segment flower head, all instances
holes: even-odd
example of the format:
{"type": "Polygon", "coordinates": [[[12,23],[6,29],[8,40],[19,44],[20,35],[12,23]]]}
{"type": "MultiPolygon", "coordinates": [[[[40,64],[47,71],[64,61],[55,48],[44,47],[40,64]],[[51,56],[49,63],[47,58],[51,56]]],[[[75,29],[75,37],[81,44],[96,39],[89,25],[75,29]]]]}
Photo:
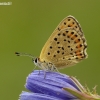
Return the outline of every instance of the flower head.
{"type": "MultiPolygon", "coordinates": [[[[81,100],[79,94],[77,93],[82,93],[82,90],[83,88],[78,82],[75,78],[72,78],[64,74],[62,74],[55,72],[46,72],[46,78],[44,78],[44,71],[40,70],[41,71],[36,70],[32,72],[27,78],[25,87],[30,91],[32,92],[25,92],[25,91],[21,93],[20,98],[20,100],[79,100],[79,99],[81,100]],[[78,86],[79,85],[81,86],[78,86]]],[[[88,99],[81,99],[84,100],[90,100],[88,99]]],[[[94,98],[93,100],[95,100],[94,98]]]]}

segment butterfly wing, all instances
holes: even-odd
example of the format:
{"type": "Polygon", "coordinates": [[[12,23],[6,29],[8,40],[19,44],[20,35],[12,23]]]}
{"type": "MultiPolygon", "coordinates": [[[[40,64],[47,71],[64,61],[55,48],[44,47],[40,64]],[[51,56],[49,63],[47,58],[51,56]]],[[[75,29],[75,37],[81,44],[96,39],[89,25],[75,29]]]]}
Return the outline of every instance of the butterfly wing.
{"type": "Polygon", "coordinates": [[[62,68],[62,67],[74,65],[76,63],[77,63],[83,59],[87,57],[86,48],[87,46],[84,35],[83,34],[82,30],[79,24],[74,17],[70,16],[69,16],[63,20],[62,21],[57,27],[52,34],[44,46],[41,52],[40,57],[40,61],[43,62],[53,63],[57,68],[62,68]]]}
{"type": "Polygon", "coordinates": [[[79,33],[82,37],[83,33],[83,32],[79,23],[78,22],[73,16],[69,15],[69,16],[65,18],[62,20],[54,31],[53,33],[55,33],[56,30],[58,32],[64,29],[65,28],[71,28],[69,27],[76,29],[74,30],[79,31],[79,33]]]}

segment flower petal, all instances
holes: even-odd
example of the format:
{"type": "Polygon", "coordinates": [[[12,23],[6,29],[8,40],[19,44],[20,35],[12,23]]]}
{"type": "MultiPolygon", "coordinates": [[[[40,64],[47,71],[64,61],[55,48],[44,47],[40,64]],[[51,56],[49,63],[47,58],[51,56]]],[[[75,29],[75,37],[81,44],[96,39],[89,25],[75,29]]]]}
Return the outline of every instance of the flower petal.
{"type": "Polygon", "coordinates": [[[77,90],[77,89],[73,82],[69,77],[70,76],[65,75],[55,72],[46,72],[46,77],[44,80],[44,71],[40,71],[40,74],[39,71],[36,70],[30,74],[27,79],[26,86],[26,88],[32,92],[45,94],[61,98],[65,100],[69,98],[70,99],[75,99],[76,97],[62,89],[62,88],[66,87],[71,88],[77,90]]]}
{"type": "Polygon", "coordinates": [[[20,100],[64,100],[62,99],[48,95],[36,93],[22,92],[20,96],[20,100]]]}

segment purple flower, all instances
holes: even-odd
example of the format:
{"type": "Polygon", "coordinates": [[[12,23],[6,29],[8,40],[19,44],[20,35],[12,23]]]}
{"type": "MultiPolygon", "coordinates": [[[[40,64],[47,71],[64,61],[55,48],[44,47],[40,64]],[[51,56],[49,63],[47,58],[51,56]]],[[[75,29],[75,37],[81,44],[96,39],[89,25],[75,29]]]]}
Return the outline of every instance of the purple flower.
{"type": "Polygon", "coordinates": [[[22,92],[20,96],[20,100],[75,100],[78,98],[76,97],[63,89],[65,87],[66,87],[80,91],[73,81],[71,79],[69,76],[55,72],[46,72],[46,76],[44,79],[44,71],[40,70],[41,71],[36,70],[32,72],[27,78],[26,84],[25,87],[30,91],[32,92],[22,92]]]}
{"type": "MultiPolygon", "coordinates": [[[[41,71],[37,70],[36,70],[32,72],[27,78],[25,88],[32,92],[25,92],[25,91],[20,94],[20,99],[18,100],[100,100],[100,96],[94,93],[94,94],[90,92],[88,88],[86,89],[82,86],[76,78],[67,76],[67,75],[55,72],[46,72],[46,76],[44,79],[44,71],[40,70],[41,71]]],[[[95,92],[95,89],[94,90],[95,92]]]]}

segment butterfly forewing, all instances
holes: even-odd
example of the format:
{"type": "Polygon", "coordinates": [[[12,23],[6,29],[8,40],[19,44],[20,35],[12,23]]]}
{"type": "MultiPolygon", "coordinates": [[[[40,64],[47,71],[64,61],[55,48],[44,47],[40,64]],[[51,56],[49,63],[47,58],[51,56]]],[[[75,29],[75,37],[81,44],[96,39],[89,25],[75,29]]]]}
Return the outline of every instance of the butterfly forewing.
{"type": "Polygon", "coordinates": [[[74,30],[81,32],[78,34],[83,35],[83,33],[80,25],[76,19],[72,16],[69,16],[67,17],[62,20],[54,31],[53,33],[56,31],[60,31],[65,28],[69,28],[70,27],[76,29],[74,30]]]}
{"type": "Polygon", "coordinates": [[[60,23],[54,31],[44,46],[41,52],[40,57],[40,61],[43,62],[52,63],[58,68],[60,68],[73,65],[76,63],[77,63],[83,59],[87,57],[86,50],[87,45],[81,28],[79,24],[74,17],[70,16],[68,16],[68,17],[61,21],[60,23]]]}

